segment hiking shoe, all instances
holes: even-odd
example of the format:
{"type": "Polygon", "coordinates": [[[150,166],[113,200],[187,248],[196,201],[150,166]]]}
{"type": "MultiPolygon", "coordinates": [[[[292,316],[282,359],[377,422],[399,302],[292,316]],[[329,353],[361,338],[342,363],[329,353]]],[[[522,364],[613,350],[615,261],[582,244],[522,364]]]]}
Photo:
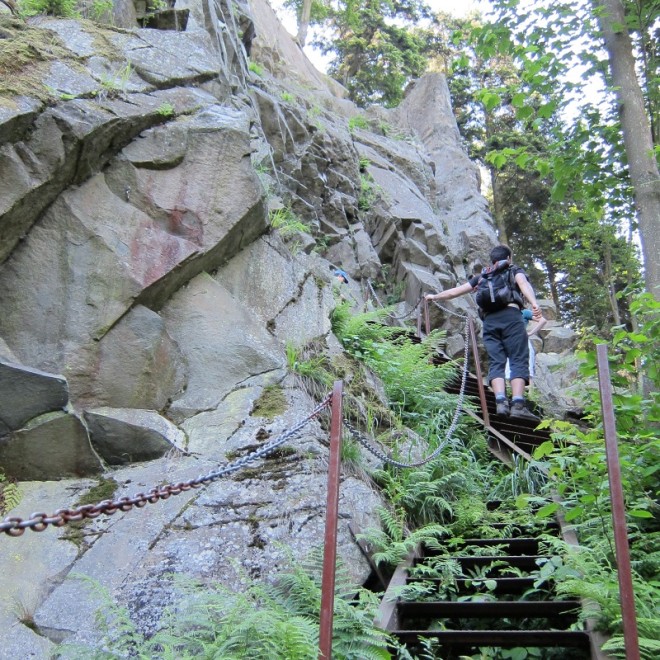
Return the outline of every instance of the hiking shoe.
{"type": "Polygon", "coordinates": [[[508,417],[510,413],[510,407],[509,402],[506,398],[502,400],[496,400],[496,414],[499,416],[508,417]]]}
{"type": "Polygon", "coordinates": [[[510,412],[510,417],[522,418],[535,421],[540,421],[540,418],[532,412],[526,407],[524,402],[517,401],[512,404],[510,412]]]}

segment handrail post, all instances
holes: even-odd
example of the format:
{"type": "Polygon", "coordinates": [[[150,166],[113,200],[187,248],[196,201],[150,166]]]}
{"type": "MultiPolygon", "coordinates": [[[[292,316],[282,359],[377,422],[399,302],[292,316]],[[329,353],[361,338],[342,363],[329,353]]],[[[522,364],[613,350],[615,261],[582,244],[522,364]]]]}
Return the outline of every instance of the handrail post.
{"type": "Polygon", "coordinates": [[[319,633],[319,660],[331,660],[333,623],[335,582],[335,572],[337,548],[337,531],[339,488],[341,439],[343,423],[342,406],[343,383],[339,380],[334,383],[333,389],[331,411],[330,448],[324,545],[324,555],[321,594],[320,628],[319,633]]]}
{"type": "Polygon", "coordinates": [[[613,403],[612,391],[606,344],[599,344],[596,349],[602,414],[611,502],[619,587],[622,613],[624,642],[627,660],[639,660],[640,655],[633,586],[625,514],[623,493],[613,403]]]}
{"type": "Polygon", "coordinates": [[[469,339],[471,343],[475,366],[475,372],[478,388],[483,421],[488,426],[490,425],[489,416],[487,405],[485,389],[483,382],[483,378],[479,358],[475,327],[473,319],[469,317],[468,321],[469,335],[469,339]]]}

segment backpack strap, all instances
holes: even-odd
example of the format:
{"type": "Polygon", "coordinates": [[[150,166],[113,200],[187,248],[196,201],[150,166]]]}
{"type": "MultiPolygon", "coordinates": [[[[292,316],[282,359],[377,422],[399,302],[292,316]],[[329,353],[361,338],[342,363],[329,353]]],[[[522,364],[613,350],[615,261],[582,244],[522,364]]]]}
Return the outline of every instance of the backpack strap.
{"type": "Polygon", "coordinates": [[[513,271],[513,264],[510,264],[508,271],[507,276],[509,283],[514,299],[515,304],[519,306],[521,310],[524,308],[524,299],[521,291],[515,279],[513,271]]]}

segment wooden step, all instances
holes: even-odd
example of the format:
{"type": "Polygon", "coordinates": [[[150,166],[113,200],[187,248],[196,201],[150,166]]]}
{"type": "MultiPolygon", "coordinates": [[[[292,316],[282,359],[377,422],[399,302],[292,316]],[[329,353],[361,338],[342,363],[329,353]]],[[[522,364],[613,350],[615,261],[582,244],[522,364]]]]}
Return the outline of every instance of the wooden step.
{"type": "MultiPolygon", "coordinates": [[[[499,577],[497,578],[489,578],[489,581],[495,582],[495,587],[491,589],[487,589],[487,593],[495,595],[508,595],[521,594],[530,589],[533,588],[536,578],[530,577],[499,577]]],[[[479,582],[483,583],[483,579],[479,578],[461,578],[453,580],[458,594],[474,593],[475,589],[474,583],[479,582]]],[[[447,586],[447,578],[442,578],[409,577],[406,584],[422,582],[447,586]]]]}
{"type": "MultiPolygon", "coordinates": [[[[452,556],[451,558],[459,563],[464,572],[480,567],[485,567],[497,563],[489,572],[489,575],[499,575],[501,571],[509,567],[513,567],[523,571],[534,571],[538,569],[540,560],[549,560],[550,558],[546,556],[532,555],[523,555],[519,556],[452,556]]],[[[413,565],[417,566],[424,563],[424,558],[416,558],[413,565]]]]}
{"type": "MultiPolygon", "coordinates": [[[[490,647],[509,648],[526,647],[581,648],[587,650],[589,646],[589,637],[586,632],[578,631],[532,630],[502,631],[498,630],[460,631],[433,630],[405,630],[397,629],[390,632],[403,642],[410,644],[418,642],[420,638],[434,638],[444,645],[454,648],[482,647],[486,646],[490,647]]],[[[589,658],[588,652],[584,657],[589,658]]]]}
{"type": "MultiPolygon", "coordinates": [[[[461,549],[467,546],[481,547],[484,548],[497,546],[499,552],[515,555],[537,555],[539,548],[539,542],[537,538],[523,537],[515,538],[473,539],[465,539],[459,544],[453,544],[450,546],[453,552],[460,552],[461,549]]],[[[424,557],[437,556],[441,554],[438,550],[424,548],[424,557]]]]}
{"type": "Polygon", "coordinates": [[[481,618],[516,619],[525,619],[536,618],[547,619],[553,622],[553,627],[563,626],[568,627],[577,621],[581,602],[574,600],[549,600],[537,601],[452,601],[406,602],[402,601],[397,604],[400,626],[401,630],[409,627],[401,623],[412,619],[416,625],[422,620],[439,619],[477,619],[481,618]]]}

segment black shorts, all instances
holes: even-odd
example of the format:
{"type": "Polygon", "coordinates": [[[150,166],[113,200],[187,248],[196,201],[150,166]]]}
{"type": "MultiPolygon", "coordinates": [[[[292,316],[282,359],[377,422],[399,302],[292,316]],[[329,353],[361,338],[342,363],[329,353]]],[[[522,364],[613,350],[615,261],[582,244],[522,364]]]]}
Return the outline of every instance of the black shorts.
{"type": "Polygon", "coordinates": [[[527,384],[529,380],[529,361],[528,338],[521,312],[517,307],[507,307],[496,312],[488,313],[483,322],[483,339],[489,358],[489,364],[488,381],[490,382],[495,378],[505,378],[505,369],[507,358],[509,361],[511,379],[523,378],[527,384]]]}

